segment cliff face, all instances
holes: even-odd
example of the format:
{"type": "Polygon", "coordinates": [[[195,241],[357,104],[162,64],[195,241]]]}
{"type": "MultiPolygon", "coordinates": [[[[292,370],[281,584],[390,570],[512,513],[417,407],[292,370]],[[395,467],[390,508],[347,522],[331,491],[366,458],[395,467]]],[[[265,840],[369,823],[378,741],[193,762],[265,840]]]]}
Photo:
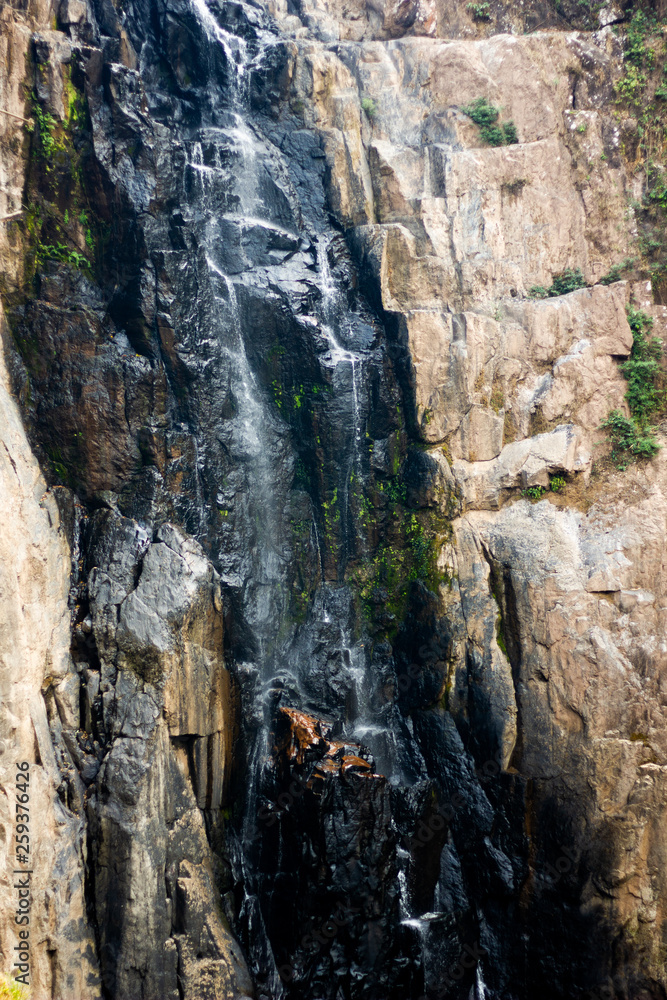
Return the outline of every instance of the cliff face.
{"type": "MultiPolygon", "coordinates": [[[[580,977],[594,969],[600,984],[616,969],[613,989],[639,995],[631,966],[663,986],[664,836],[657,821],[665,802],[664,685],[665,587],[662,555],[665,533],[665,459],[618,472],[602,465],[603,420],[622,404],[628,385],[617,365],[633,347],[625,304],[643,308],[664,338],[666,309],[653,304],[650,282],[594,284],[637,245],[631,202],[645,179],[637,160],[636,121],[619,115],[613,87],[622,70],[618,38],[607,28],[592,36],[564,33],[437,43],[417,39],[322,47],[301,40],[295,30],[293,85],[305,98],[305,121],[323,131],[330,170],[329,197],[375,280],[383,310],[409,354],[418,434],[442,467],[442,451],[450,458],[461,513],[440,559],[453,583],[440,599],[453,636],[444,678],[445,701],[478,765],[497,760],[523,787],[529,870],[518,894],[517,921],[540,918],[540,937],[562,940],[572,962],[577,938],[587,941],[580,977]],[[520,144],[492,148],[480,142],[479,130],[459,108],[487,95],[517,126],[520,144]],[[577,265],[593,287],[543,301],[526,300],[526,291],[577,265]],[[563,492],[534,504],[519,494],[532,486],[547,488],[554,475],[568,480],[563,492]],[[371,115],[355,114],[358,97],[374,100],[371,115]],[[608,959],[595,956],[598,942],[609,934],[608,959]]],[[[542,967],[554,975],[552,954],[542,967]]]]}
{"type": "MultiPolygon", "coordinates": [[[[393,998],[665,997],[665,694],[667,458],[632,462],[601,426],[613,410],[629,417],[627,358],[640,358],[642,337],[667,333],[653,204],[661,195],[646,148],[652,129],[626,95],[640,72],[647,99],[659,104],[664,43],[657,22],[640,22],[653,56],[641,55],[633,10],[547,3],[253,4],[195,0],[69,0],[2,11],[8,72],[0,81],[1,107],[34,122],[0,118],[3,215],[24,208],[19,222],[0,224],[7,369],[2,381],[2,631],[4,844],[13,844],[15,760],[33,762],[32,996],[102,1000],[393,998]],[[490,138],[470,115],[479,98],[496,131],[490,138]]],[[[0,951],[9,974],[16,928],[0,923],[0,951]]],[[[4,854],[3,913],[12,913],[11,853],[4,854]]],[[[660,446],[663,433],[640,430],[660,446]]]]}

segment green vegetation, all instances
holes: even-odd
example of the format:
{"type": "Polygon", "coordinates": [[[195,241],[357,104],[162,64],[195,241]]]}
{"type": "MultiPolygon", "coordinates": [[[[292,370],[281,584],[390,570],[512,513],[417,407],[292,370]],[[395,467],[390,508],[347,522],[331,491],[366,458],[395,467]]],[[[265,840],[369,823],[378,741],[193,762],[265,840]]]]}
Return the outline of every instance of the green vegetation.
{"type": "Polygon", "coordinates": [[[503,411],[505,404],[505,397],[504,392],[501,386],[497,384],[494,384],[489,400],[489,404],[496,414],[499,414],[502,409],[503,411]]]}
{"type": "Polygon", "coordinates": [[[647,419],[663,407],[665,399],[661,361],[662,357],[662,343],[657,337],[649,336],[654,321],[644,313],[628,306],[628,319],[633,335],[633,343],[630,358],[621,365],[621,370],[628,381],[629,387],[626,396],[631,413],[640,424],[645,425],[647,419]]]}
{"type": "Polygon", "coordinates": [[[519,142],[518,133],[515,125],[513,121],[508,121],[501,126],[504,134],[504,140],[506,145],[516,144],[519,142]]]}
{"type": "Polygon", "coordinates": [[[334,522],[340,518],[340,512],[338,509],[338,488],[335,487],[330,501],[323,501],[321,505],[324,512],[325,528],[325,539],[328,546],[333,547],[335,543],[334,530],[334,522]]]}
{"type": "Polygon", "coordinates": [[[566,484],[566,480],[561,476],[555,475],[550,478],[550,490],[553,492],[558,493],[565,489],[566,484]]]}
{"type": "Polygon", "coordinates": [[[619,263],[612,266],[607,274],[600,279],[599,283],[603,285],[608,285],[620,280],[627,271],[632,270],[636,263],[636,257],[628,257],[619,263]]]}
{"type": "Polygon", "coordinates": [[[633,333],[633,345],[629,359],[621,364],[620,368],[628,383],[626,398],[630,412],[629,418],[618,410],[612,410],[602,427],[608,430],[612,443],[612,460],[619,469],[624,469],[636,458],[651,459],[660,448],[650,419],[664,409],[667,399],[665,389],[665,377],[662,365],[662,344],[659,339],[650,335],[653,323],[652,319],[632,306],[628,306],[628,321],[633,333]]]}
{"type": "Polygon", "coordinates": [[[62,149],[62,144],[55,136],[57,121],[50,113],[43,110],[38,102],[35,92],[32,96],[32,107],[33,117],[36,124],[36,144],[33,155],[40,156],[45,162],[47,171],[51,169],[50,161],[57,150],[62,149]]]}
{"type": "Polygon", "coordinates": [[[528,487],[520,493],[524,496],[533,501],[537,501],[543,498],[546,491],[544,486],[537,485],[536,486],[528,487]]]}
{"type": "Polygon", "coordinates": [[[356,521],[368,535],[382,538],[373,556],[364,560],[351,574],[351,581],[354,586],[364,615],[375,632],[393,637],[408,611],[412,588],[418,582],[435,594],[441,584],[451,584],[451,579],[438,568],[437,561],[443,540],[450,532],[449,521],[435,509],[411,509],[405,482],[397,475],[379,483],[363,494],[359,488],[351,492],[356,521]]]}
{"type": "Polygon", "coordinates": [[[647,81],[646,75],[634,65],[627,66],[624,74],[616,83],[614,87],[618,102],[622,101],[635,102],[643,91],[647,81]]]}
{"type": "Polygon", "coordinates": [[[77,268],[84,268],[90,266],[87,258],[81,253],[76,250],[71,249],[61,243],[54,245],[38,243],[36,254],[37,260],[41,263],[48,260],[56,261],[60,263],[66,263],[77,268]]]}
{"type": "Polygon", "coordinates": [[[636,458],[651,459],[660,448],[652,428],[642,432],[635,421],[626,417],[618,410],[613,410],[601,426],[608,430],[612,443],[612,459],[615,465],[622,471],[636,458]]]}
{"type": "Polygon", "coordinates": [[[491,146],[499,146],[513,144],[519,142],[517,131],[513,122],[499,123],[500,109],[493,106],[485,97],[481,97],[461,109],[480,129],[480,137],[491,146]]]}
{"type": "Polygon", "coordinates": [[[97,256],[99,236],[103,226],[93,224],[87,206],[84,163],[90,149],[89,122],[85,97],[72,81],[72,67],[67,65],[62,68],[63,102],[66,113],[61,121],[42,105],[35,90],[31,95],[32,132],[31,153],[25,196],[26,211],[17,226],[24,236],[25,257],[24,290],[21,294],[29,296],[33,278],[43,265],[49,262],[72,267],[79,270],[92,269],[92,260],[97,256]]]}
{"type": "Polygon", "coordinates": [[[29,989],[12,979],[0,974],[0,1000],[29,1000],[30,994],[29,989]]]}
{"type": "Polygon", "coordinates": [[[377,114],[379,105],[371,98],[362,98],[361,103],[362,109],[371,122],[377,114]]]}
{"type": "Polygon", "coordinates": [[[665,20],[660,21],[651,11],[635,10],[627,24],[623,68],[623,73],[615,86],[617,110],[614,114],[618,122],[631,121],[634,130],[638,129],[639,147],[632,146],[631,165],[636,169],[637,162],[642,163],[646,178],[641,201],[631,203],[639,229],[638,247],[640,254],[639,270],[651,278],[654,289],[663,295],[667,289],[667,187],[665,180],[665,161],[667,150],[667,86],[665,58],[667,51],[660,29],[665,20]]]}
{"type": "Polygon", "coordinates": [[[475,20],[482,21],[490,21],[490,2],[484,2],[482,3],[467,3],[467,9],[475,20]]]}
{"type": "Polygon", "coordinates": [[[568,268],[560,274],[555,276],[552,281],[552,285],[548,289],[543,286],[533,286],[529,289],[528,296],[534,298],[542,298],[553,297],[566,294],[580,288],[586,287],[586,283],[582,273],[579,268],[572,269],[568,268]]]}
{"type": "Polygon", "coordinates": [[[502,613],[499,609],[499,615],[496,622],[496,638],[498,646],[506,657],[508,657],[508,652],[505,640],[504,629],[504,625],[502,613]]]}

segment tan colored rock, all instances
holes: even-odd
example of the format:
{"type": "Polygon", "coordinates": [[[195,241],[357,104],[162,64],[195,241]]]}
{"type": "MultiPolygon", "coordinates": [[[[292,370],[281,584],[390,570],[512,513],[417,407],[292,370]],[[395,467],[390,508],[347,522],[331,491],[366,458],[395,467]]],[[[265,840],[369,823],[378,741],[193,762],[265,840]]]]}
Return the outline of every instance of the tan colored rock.
{"type": "Polygon", "coordinates": [[[426,307],[435,292],[443,303],[455,300],[459,309],[484,300],[525,293],[534,284],[550,285],[552,276],[569,266],[579,266],[590,281],[600,277],[628,251],[628,230],[615,222],[626,213],[626,181],[622,169],[605,164],[598,90],[610,95],[616,66],[608,51],[587,38],[562,32],[521,37],[497,35],[480,42],[438,42],[420,39],[340,45],[338,53],[315,56],[312,46],[298,48],[297,64],[326,64],[326,87],[315,78],[310,88],[298,67],[294,80],[301,99],[315,104],[318,124],[332,144],[331,131],[338,133],[334,148],[343,150],[358,130],[349,109],[344,123],[339,109],[350,107],[358,81],[357,102],[372,101],[376,110],[363,129],[364,150],[337,154],[337,174],[331,177],[331,202],[346,227],[370,215],[364,204],[370,176],[377,219],[386,226],[419,222],[426,236],[419,247],[406,247],[407,233],[398,244],[388,239],[385,250],[392,273],[382,291],[385,308],[394,311],[426,307]],[[481,95],[503,108],[503,120],[514,119],[521,140],[516,146],[485,148],[475,125],[459,109],[481,95]],[[572,114],[570,75],[578,74],[596,106],[572,114]],[[353,71],[350,78],[332,67],[338,61],[353,71]],[[364,191],[353,210],[349,194],[364,191]],[[586,116],[586,136],[579,133],[581,114],[586,116]]]}
{"type": "Polygon", "coordinates": [[[452,470],[461,494],[464,506],[476,509],[498,509],[507,498],[508,493],[534,486],[548,487],[550,474],[578,472],[585,473],[590,472],[591,454],[587,449],[581,432],[572,425],[563,425],[548,433],[535,436],[505,446],[495,460],[471,462],[455,461],[452,470]]]}
{"type": "Polygon", "coordinates": [[[294,70],[294,87],[296,94],[309,93],[312,103],[304,109],[305,121],[316,126],[321,133],[330,173],[329,195],[333,209],[343,221],[346,227],[372,222],[374,217],[372,188],[369,168],[362,137],[362,112],[354,79],[348,68],[330,52],[308,44],[302,48],[294,70]]]}
{"type": "Polygon", "coordinates": [[[487,407],[473,405],[463,418],[460,427],[460,434],[451,440],[451,450],[454,457],[465,456],[469,462],[485,462],[496,458],[501,452],[503,444],[503,435],[504,423],[503,416],[496,414],[487,407]]]}
{"type": "MultiPolygon", "coordinates": [[[[70,553],[53,491],[48,491],[25,434],[18,408],[11,396],[4,359],[0,353],[0,489],[5,524],[0,535],[0,771],[0,830],[3,847],[0,856],[0,949],[3,973],[10,975],[18,929],[13,919],[17,904],[14,875],[16,763],[26,761],[30,764],[30,845],[33,870],[30,929],[31,960],[30,981],[34,998],[58,995],[98,1000],[100,987],[93,932],[89,924],[84,889],[86,850],[83,821],[62,803],[56,791],[61,782],[41,689],[63,686],[70,670],[70,616],[68,608],[70,553]]],[[[1,312],[0,327],[5,338],[7,332],[1,312]]]]}
{"type": "MultiPolygon", "coordinates": [[[[587,513],[557,508],[545,500],[533,506],[523,501],[496,513],[472,511],[456,522],[448,559],[459,576],[442,600],[455,621],[457,600],[469,644],[494,615],[487,606],[489,565],[496,576],[506,646],[514,671],[519,736],[511,762],[520,772],[549,783],[543,794],[561,795],[577,812],[579,827],[569,847],[574,853],[586,848],[592,879],[583,891],[582,905],[603,914],[608,922],[645,950],[642,970],[665,982],[654,924],[664,918],[666,893],[661,862],[667,848],[664,826],[658,819],[664,809],[667,775],[664,672],[667,661],[667,581],[662,553],[667,520],[667,461],[661,456],[655,466],[614,475],[603,498],[587,513]],[[628,504],[628,490],[637,498],[628,504]]],[[[464,711],[465,697],[452,700],[451,711],[464,711]]],[[[458,691],[468,682],[458,671],[452,687],[458,691]]],[[[502,716],[499,702],[491,709],[494,720],[502,716]]]]}

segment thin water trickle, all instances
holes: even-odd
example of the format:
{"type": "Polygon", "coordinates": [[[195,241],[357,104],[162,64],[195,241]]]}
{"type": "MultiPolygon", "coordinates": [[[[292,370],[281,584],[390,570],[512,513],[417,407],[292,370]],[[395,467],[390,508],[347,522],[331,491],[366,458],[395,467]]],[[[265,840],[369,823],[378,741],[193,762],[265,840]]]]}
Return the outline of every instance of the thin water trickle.
{"type": "MultiPolygon", "coordinates": [[[[316,243],[316,256],[318,268],[318,285],[321,293],[320,320],[320,329],[329,347],[328,356],[335,370],[349,370],[348,391],[351,397],[350,428],[351,446],[343,480],[340,487],[341,507],[343,523],[347,523],[350,513],[350,484],[363,479],[363,470],[361,449],[362,431],[364,422],[360,402],[365,357],[362,352],[347,348],[342,341],[345,331],[346,306],[335,283],[329,260],[330,240],[321,234],[316,243]]],[[[364,533],[359,533],[358,541],[364,553],[368,553],[364,533]]],[[[343,392],[347,390],[343,381],[343,392]]]]}
{"type": "Polygon", "coordinates": [[[487,1000],[487,988],[483,978],[481,963],[477,965],[475,983],[470,991],[469,1000],[487,1000]]]}
{"type": "Polygon", "coordinates": [[[244,39],[229,32],[221,27],[207,6],[205,0],[192,0],[193,6],[202,24],[209,36],[214,38],[222,47],[229,63],[236,68],[234,80],[238,91],[240,80],[244,77],[247,60],[247,44],[244,39]]]}

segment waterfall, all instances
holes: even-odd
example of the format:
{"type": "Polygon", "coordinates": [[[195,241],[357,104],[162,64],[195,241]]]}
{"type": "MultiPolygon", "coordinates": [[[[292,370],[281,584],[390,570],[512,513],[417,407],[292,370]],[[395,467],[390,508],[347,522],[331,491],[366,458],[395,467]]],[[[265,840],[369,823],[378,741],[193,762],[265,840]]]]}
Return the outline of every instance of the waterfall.
{"type": "Polygon", "coordinates": [[[370,385],[379,372],[382,343],[371,315],[352,308],[339,276],[348,252],[342,237],[325,226],[301,221],[282,156],[253,119],[249,106],[252,80],[276,38],[261,24],[247,41],[226,30],[204,0],[190,1],[210,46],[221,48],[229,74],[225,106],[210,83],[209,116],[185,133],[184,202],[196,245],[196,305],[189,313],[207,378],[220,385],[210,417],[219,446],[207,472],[216,482],[216,561],[235,613],[232,654],[243,697],[247,753],[245,799],[242,813],[226,829],[227,849],[242,897],[237,921],[262,997],[315,999],[330,956],[327,945],[313,952],[297,922],[303,918],[337,928],[334,948],[345,949],[340,972],[368,959],[364,935],[381,935],[385,942],[351,996],[366,996],[376,977],[396,978],[385,964],[405,949],[430,962],[441,914],[414,914],[410,879],[411,853],[401,843],[427,782],[426,765],[396,702],[385,694],[386,676],[373,662],[373,645],[348,579],[349,564],[369,562],[372,554],[362,512],[374,509],[367,493],[372,475],[367,429],[371,411],[370,385]],[[294,750],[288,774],[273,742],[298,738],[278,735],[289,721],[312,736],[323,762],[304,763],[310,750],[294,750]],[[261,305],[268,294],[287,315],[304,358],[289,356],[281,338],[287,335],[279,322],[267,342],[261,305]],[[344,770],[370,776],[358,783],[326,778],[344,770]],[[314,885],[324,869],[329,872],[321,901],[314,885]],[[337,802],[318,811],[321,795],[337,802]],[[327,834],[311,829],[316,814],[327,834]],[[394,795],[404,818],[393,818],[394,795]],[[295,613],[294,588],[302,590],[295,613]],[[242,552],[233,538],[247,539],[242,552]],[[356,836],[360,846],[345,854],[356,836]]]}

